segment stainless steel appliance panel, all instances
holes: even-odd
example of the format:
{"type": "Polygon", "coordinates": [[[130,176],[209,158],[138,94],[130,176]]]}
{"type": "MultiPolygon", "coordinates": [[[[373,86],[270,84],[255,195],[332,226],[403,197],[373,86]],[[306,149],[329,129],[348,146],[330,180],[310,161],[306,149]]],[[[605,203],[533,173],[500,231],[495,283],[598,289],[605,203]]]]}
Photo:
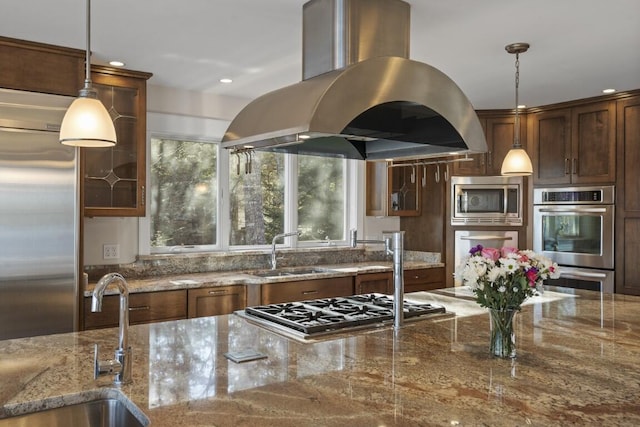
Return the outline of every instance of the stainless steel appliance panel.
{"type": "MultiPolygon", "coordinates": [[[[57,132],[5,127],[0,123],[0,339],[4,339],[73,331],[76,326],[78,285],[78,173],[75,148],[59,144],[57,132]]],[[[43,114],[51,118],[50,124],[55,128],[64,113],[64,106],[70,102],[66,97],[44,98],[45,107],[40,108],[36,105],[32,94],[27,94],[25,103],[16,103],[16,93],[10,92],[10,103],[4,91],[0,91],[0,105],[18,115],[24,114],[24,123],[41,119],[38,115],[43,114]]]]}
{"type": "Polygon", "coordinates": [[[522,204],[523,184],[523,177],[504,177],[500,176],[482,177],[469,177],[453,176],[451,180],[451,225],[485,225],[518,226],[523,224],[522,204]]]}
{"type": "Polygon", "coordinates": [[[614,269],[614,229],[615,207],[613,203],[613,187],[601,187],[597,188],[585,187],[586,188],[556,189],[534,189],[534,200],[545,204],[534,204],[533,239],[533,249],[552,259],[560,265],[593,268],[614,269]],[[587,200],[591,204],[584,204],[587,200]]]}

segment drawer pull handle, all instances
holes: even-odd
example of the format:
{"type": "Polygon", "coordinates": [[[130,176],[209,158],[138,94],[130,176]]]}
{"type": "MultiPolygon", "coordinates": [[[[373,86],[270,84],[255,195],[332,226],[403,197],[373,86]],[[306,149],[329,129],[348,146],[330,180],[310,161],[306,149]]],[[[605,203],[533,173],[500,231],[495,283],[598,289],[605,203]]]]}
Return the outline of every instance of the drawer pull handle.
{"type": "Polygon", "coordinates": [[[129,311],[137,311],[150,310],[150,306],[138,306],[134,307],[129,307],[129,311]]]}
{"type": "Polygon", "coordinates": [[[315,294],[319,292],[316,290],[311,290],[309,291],[303,291],[302,294],[305,295],[315,294]]]}
{"type": "Polygon", "coordinates": [[[229,292],[225,290],[212,290],[207,292],[211,295],[220,294],[225,294],[229,292]]]}

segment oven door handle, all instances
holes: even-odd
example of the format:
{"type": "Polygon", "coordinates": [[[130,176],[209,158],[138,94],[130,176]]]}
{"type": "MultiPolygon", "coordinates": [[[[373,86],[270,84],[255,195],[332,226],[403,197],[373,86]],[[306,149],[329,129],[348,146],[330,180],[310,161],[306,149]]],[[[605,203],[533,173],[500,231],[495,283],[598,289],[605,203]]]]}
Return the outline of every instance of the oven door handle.
{"type": "Polygon", "coordinates": [[[558,209],[550,208],[540,208],[538,212],[561,213],[602,213],[606,212],[606,208],[573,208],[569,209],[565,208],[556,208],[558,209]]]}
{"type": "Polygon", "coordinates": [[[561,270],[560,275],[561,277],[566,278],[580,279],[587,278],[593,278],[602,279],[606,278],[606,275],[602,273],[582,272],[571,272],[563,273],[561,270]]]}
{"type": "Polygon", "coordinates": [[[478,236],[461,236],[460,239],[463,240],[501,240],[505,241],[508,240],[512,240],[514,239],[510,236],[500,236],[494,235],[496,236],[488,235],[482,235],[478,236]]]}

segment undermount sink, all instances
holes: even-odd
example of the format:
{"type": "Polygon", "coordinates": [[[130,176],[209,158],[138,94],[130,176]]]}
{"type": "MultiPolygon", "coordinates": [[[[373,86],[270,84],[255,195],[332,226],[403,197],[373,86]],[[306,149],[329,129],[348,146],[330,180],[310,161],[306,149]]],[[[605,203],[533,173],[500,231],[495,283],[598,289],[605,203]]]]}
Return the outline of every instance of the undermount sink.
{"type": "Polygon", "coordinates": [[[251,275],[267,278],[272,277],[287,277],[292,276],[314,274],[327,273],[332,271],[327,269],[313,268],[297,268],[295,269],[269,270],[254,272],[251,273],[251,275]]]}
{"type": "Polygon", "coordinates": [[[119,400],[111,398],[104,398],[86,402],[15,416],[10,418],[0,419],[0,427],[22,427],[26,426],[33,427],[67,426],[90,427],[143,427],[149,425],[149,421],[145,416],[142,420],[131,412],[124,403],[119,400]]]}

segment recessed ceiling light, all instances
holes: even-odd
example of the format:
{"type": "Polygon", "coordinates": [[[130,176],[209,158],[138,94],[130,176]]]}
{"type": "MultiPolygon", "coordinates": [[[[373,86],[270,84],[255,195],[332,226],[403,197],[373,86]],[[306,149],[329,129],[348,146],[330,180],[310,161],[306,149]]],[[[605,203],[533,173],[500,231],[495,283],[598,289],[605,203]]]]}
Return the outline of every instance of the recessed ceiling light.
{"type": "Polygon", "coordinates": [[[229,84],[227,83],[232,83],[233,80],[229,78],[223,78],[219,80],[222,83],[229,84]]]}
{"type": "Polygon", "coordinates": [[[616,89],[610,88],[609,89],[605,89],[601,91],[605,94],[608,94],[616,92],[616,89]]]}
{"type": "Polygon", "coordinates": [[[121,61],[110,61],[109,64],[116,67],[121,67],[125,66],[125,63],[121,61]]]}

